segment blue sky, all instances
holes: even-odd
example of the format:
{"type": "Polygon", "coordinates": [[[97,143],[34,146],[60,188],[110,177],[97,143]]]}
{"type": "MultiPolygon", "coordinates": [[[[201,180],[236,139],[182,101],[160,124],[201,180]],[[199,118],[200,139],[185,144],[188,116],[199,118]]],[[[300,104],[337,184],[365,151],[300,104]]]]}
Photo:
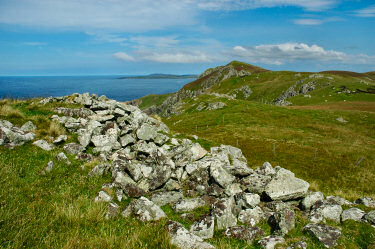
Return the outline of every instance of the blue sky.
{"type": "Polygon", "coordinates": [[[0,75],[91,75],[112,74],[129,75],[155,73],[200,73],[209,67],[225,64],[233,60],[239,60],[273,70],[318,71],[335,69],[363,72],[375,70],[375,1],[353,0],[0,0],[0,75]]]}

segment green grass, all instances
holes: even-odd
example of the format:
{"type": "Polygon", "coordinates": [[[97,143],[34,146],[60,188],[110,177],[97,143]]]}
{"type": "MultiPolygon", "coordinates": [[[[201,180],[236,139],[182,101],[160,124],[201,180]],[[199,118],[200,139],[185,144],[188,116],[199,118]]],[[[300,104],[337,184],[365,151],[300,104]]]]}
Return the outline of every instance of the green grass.
{"type": "Polygon", "coordinates": [[[298,176],[310,182],[312,189],[319,190],[328,195],[337,194],[352,200],[357,197],[367,195],[375,197],[375,184],[373,180],[375,176],[375,113],[356,111],[303,110],[265,105],[249,101],[231,100],[204,95],[195,100],[189,99],[184,106],[185,114],[163,119],[172,131],[184,134],[196,134],[201,139],[218,144],[230,144],[241,148],[251,167],[256,167],[269,160],[273,166],[279,165],[293,171],[298,176]],[[226,102],[227,106],[220,110],[206,111],[197,111],[196,107],[202,102],[215,102],[218,101],[226,102]],[[348,123],[340,123],[335,119],[342,116],[348,123]],[[358,167],[354,166],[361,157],[365,157],[358,167]],[[315,149],[317,149],[316,161],[314,159],[315,149]],[[275,156],[272,150],[275,143],[275,156]]]}
{"type": "MultiPolygon", "coordinates": [[[[93,202],[103,183],[112,181],[110,174],[103,177],[87,177],[88,172],[95,166],[96,162],[86,163],[75,160],[73,156],[68,156],[72,165],[55,162],[54,157],[63,150],[63,145],[59,145],[54,151],[47,152],[29,143],[11,150],[0,146],[0,248],[176,248],[169,244],[169,238],[164,228],[167,218],[157,222],[143,223],[133,218],[105,219],[107,204],[93,202]],[[54,160],[55,168],[45,175],[39,174],[50,160],[54,160]]],[[[199,142],[207,149],[220,143],[236,145],[236,139],[239,138],[239,145],[252,166],[258,165],[267,159],[273,163],[295,170],[297,175],[307,180],[314,179],[314,187],[328,194],[340,183],[343,191],[353,194],[360,190],[373,196],[373,172],[374,114],[358,112],[337,112],[302,110],[294,110],[242,101],[228,101],[228,106],[221,110],[205,112],[196,112],[192,106],[201,101],[216,101],[212,96],[203,96],[195,102],[191,100],[185,107],[189,110],[186,114],[166,120],[169,125],[180,119],[184,121],[175,126],[171,125],[173,131],[184,131],[179,137],[187,137],[192,134],[199,134],[199,142]],[[342,155],[346,155],[346,151],[351,151],[349,143],[357,153],[361,151],[366,158],[357,169],[353,169],[352,161],[357,155],[348,156],[343,162],[342,155]],[[317,145],[323,145],[327,143],[327,151],[319,151],[317,162],[312,162],[311,150],[317,145]],[[351,122],[345,125],[336,123],[335,117],[339,114],[351,122]],[[271,148],[273,142],[277,143],[277,154],[273,158],[271,148]],[[341,136],[346,136],[348,131],[356,133],[343,141],[341,136]],[[325,176],[323,172],[334,173],[334,176],[325,176]],[[226,121],[224,125],[220,123],[224,115],[226,121]],[[342,166],[346,159],[351,165],[342,166]],[[362,176],[364,181],[358,181],[357,176],[362,176]],[[348,179],[348,183],[341,183],[342,179],[348,179]],[[320,144],[320,138],[324,138],[324,143],[320,144]],[[352,186],[354,179],[358,186],[352,186]],[[198,124],[198,133],[194,130],[198,124]],[[343,150],[336,155],[338,149],[343,150]],[[208,130],[205,123],[209,123],[208,130]],[[354,190],[348,189],[350,185],[354,190]]],[[[7,102],[22,118],[12,120],[21,126],[28,119],[38,123],[37,139],[48,133],[42,123],[48,120],[57,104],[50,104],[41,107],[33,105],[31,101],[21,102],[7,102]]],[[[374,248],[375,231],[366,224],[350,222],[344,222],[343,227],[343,235],[340,239],[341,248],[374,248]]],[[[300,230],[307,222],[306,217],[298,216],[296,222],[297,227],[286,236],[287,246],[303,238],[311,248],[322,248],[319,243],[300,230]]],[[[255,243],[250,245],[245,241],[223,237],[223,231],[215,231],[215,237],[207,241],[219,248],[260,248],[255,243]]],[[[169,205],[162,208],[170,218],[180,222],[188,229],[194,221],[181,219],[180,214],[175,214],[169,205]]],[[[208,207],[202,207],[192,212],[196,218],[210,211],[208,207]]],[[[269,234],[270,229],[265,222],[259,225],[269,234]]],[[[76,136],[70,135],[68,142],[76,141],[76,136]]],[[[131,199],[119,203],[123,208],[131,199]]],[[[5,119],[10,119],[4,114],[0,118],[5,119]]]]}
{"type": "Polygon", "coordinates": [[[141,98],[140,97],[141,103],[139,106],[139,108],[144,109],[149,107],[153,105],[161,105],[167,97],[171,95],[172,94],[165,94],[155,95],[151,94],[153,95],[148,95],[141,98]]]}

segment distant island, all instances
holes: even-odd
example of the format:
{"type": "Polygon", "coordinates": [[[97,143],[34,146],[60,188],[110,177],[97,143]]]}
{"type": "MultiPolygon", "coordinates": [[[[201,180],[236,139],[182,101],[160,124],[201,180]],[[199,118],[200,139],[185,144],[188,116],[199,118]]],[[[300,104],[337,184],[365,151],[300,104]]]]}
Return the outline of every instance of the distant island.
{"type": "Polygon", "coordinates": [[[187,75],[183,75],[165,74],[149,74],[151,75],[135,76],[126,76],[118,78],[120,79],[183,79],[192,78],[194,79],[198,77],[198,75],[189,74],[187,75]]]}

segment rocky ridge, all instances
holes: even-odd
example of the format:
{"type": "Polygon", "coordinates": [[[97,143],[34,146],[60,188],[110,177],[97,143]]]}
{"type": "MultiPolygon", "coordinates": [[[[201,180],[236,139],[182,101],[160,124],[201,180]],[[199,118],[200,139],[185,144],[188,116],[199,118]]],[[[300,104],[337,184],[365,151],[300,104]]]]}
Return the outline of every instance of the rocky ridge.
{"type": "MultiPolygon", "coordinates": [[[[266,162],[255,170],[248,167],[247,162],[240,149],[227,145],[212,148],[208,152],[199,144],[187,139],[177,139],[172,137],[167,126],[158,120],[148,116],[136,107],[110,100],[103,96],[84,94],[75,94],[71,96],[44,99],[39,103],[60,102],[82,104],[85,108],[56,108],[56,114],[50,118],[59,122],[69,131],[78,135],[78,143],[65,144],[64,149],[67,154],[71,154],[82,160],[89,160],[96,156],[103,161],[94,167],[89,176],[111,173],[112,181],[104,185],[94,201],[101,202],[108,202],[108,218],[119,216],[134,216],[144,222],[166,219],[166,215],[161,207],[167,204],[171,205],[175,212],[185,215],[198,207],[209,206],[210,211],[195,221],[189,230],[176,221],[168,221],[166,227],[171,237],[171,243],[181,248],[215,248],[203,240],[213,238],[215,229],[223,230],[224,236],[244,240],[250,243],[260,238],[259,245],[264,248],[272,248],[279,243],[284,243],[283,236],[295,228],[296,213],[300,212],[311,221],[303,230],[315,237],[327,248],[335,246],[341,234],[340,222],[350,219],[375,225],[375,211],[366,213],[358,208],[353,208],[343,211],[343,206],[353,206],[357,203],[374,208],[375,202],[370,198],[360,198],[354,204],[338,196],[324,197],[322,193],[309,191],[309,183],[296,177],[291,171],[278,166],[274,167],[266,162]],[[268,222],[272,229],[272,234],[265,237],[264,231],[256,225],[262,222],[268,222]],[[117,203],[131,197],[131,202],[122,211],[117,203]],[[334,227],[323,224],[329,219],[338,225],[334,227]],[[114,189],[115,196],[109,195],[108,188],[114,189]],[[90,146],[94,155],[87,153],[90,146]]],[[[18,145],[35,139],[35,135],[31,137],[30,132],[16,127],[4,120],[0,120],[0,141],[7,145],[18,145]],[[23,136],[21,141],[13,139],[9,130],[23,136]]],[[[33,143],[42,149],[53,150],[54,146],[43,140],[39,140],[33,143]]],[[[56,159],[70,163],[65,154],[60,153],[56,159]]],[[[53,161],[45,168],[44,173],[53,170],[53,161]]],[[[37,129],[29,123],[26,130],[37,129]]],[[[54,140],[64,144],[65,137],[54,140]]]]}

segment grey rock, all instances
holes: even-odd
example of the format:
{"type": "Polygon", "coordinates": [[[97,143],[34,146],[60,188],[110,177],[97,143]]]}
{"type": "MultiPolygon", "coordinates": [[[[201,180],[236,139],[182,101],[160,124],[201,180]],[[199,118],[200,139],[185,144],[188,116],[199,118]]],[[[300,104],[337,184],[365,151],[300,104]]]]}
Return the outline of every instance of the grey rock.
{"type": "Polygon", "coordinates": [[[126,162],[122,163],[123,166],[125,170],[135,182],[138,182],[143,176],[141,169],[141,165],[139,162],[133,161],[131,161],[127,163],[126,162]]]}
{"type": "Polygon", "coordinates": [[[44,170],[46,172],[51,172],[54,166],[54,165],[53,161],[49,161],[47,165],[44,170]]]}
{"type": "Polygon", "coordinates": [[[65,152],[69,154],[70,155],[76,155],[83,152],[85,149],[82,145],[74,143],[68,143],[70,144],[66,144],[64,147],[65,152]]]}
{"type": "Polygon", "coordinates": [[[10,122],[6,120],[1,120],[0,118],[0,127],[4,127],[10,129],[13,127],[13,124],[10,122]]]}
{"type": "Polygon", "coordinates": [[[183,196],[181,192],[171,191],[167,192],[158,192],[153,194],[150,199],[152,201],[157,205],[159,206],[163,206],[167,204],[175,203],[181,199],[183,198],[183,196]]]}
{"type": "Polygon", "coordinates": [[[230,197],[243,192],[243,191],[240,184],[238,183],[232,183],[232,184],[228,186],[225,190],[225,194],[229,197],[230,197]]]}
{"type": "Polygon", "coordinates": [[[164,189],[167,191],[172,191],[179,190],[181,189],[181,185],[175,180],[171,179],[169,179],[165,184],[163,188],[164,189]]]}
{"type": "Polygon", "coordinates": [[[205,206],[205,202],[203,199],[199,198],[193,198],[191,199],[182,199],[176,202],[173,208],[176,212],[188,212],[193,210],[199,207],[201,207],[205,206]]]}
{"type": "Polygon", "coordinates": [[[276,173],[275,169],[272,166],[269,162],[266,162],[255,171],[257,174],[271,176],[271,177],[275,175],[276,173]]]}
{"type": "Polygon", "coordinates": [[[253,240],[264,235],[264,231],[260,228],[256,227],[234,226],[235,227],[231,227],[227,228],[224,234],[227,238],[228,237],[242,240],[246,240],[249,244],[251,244],[253,240]]]}
{"type": "Polygon", "coordinates": [[[258,244],[262,247],[260,248],[269,249],[274,249],[277,244],[281,244],[285,243],[285,239],[283,237],[274,235],[270,235],[266,237],[265,237],[258,241],[258,244]]]}
{"type": "Polygon", "coordinates": [[[53,142],[54,144],[58,144],[66,141],[68,137],[66,136],[68,135],[59,135],[53,142]]]}
{"type": "Polygon", "coordinates": [[[220,163],[212,163],[210,169],[210,174],[218,184],[224,188],[228,187],[235,179],[235,177],[227,172],[224,168],[220,163]]]}
{"type": "Polygon", "coordinates": [[[339,223],[342,211],[343,211],[341,206],[339,205],[333,204],[322,204],[317,208],[312,210],[311,212],[312,214],[316,213],[320,214],[323,218],[335,221],[335,222],[339,223]]]}
{"type": "Polygon", "coordinates": [[[241,180],[241,184],[251,193],[263,194],[265,188],[267,185],[271,180],[272,179],[271,176],[256,174],[258,173],[254,173],[246,177],[241,180]]]}
{"type": "Polygon", "coordinates": [[[131,144],[135,143],[136,140],[135,139],[132,134],[127,134],[125,135],[120,138],[120,142],[122,147],[125,147],[131,144]]]}
{"type": "Polygon", "coordinates": [[[341,197],[337,196],[327,196],[326,199],[326,201],[332,204],[342,205],[351,206],[352,204],[354,204],[349,201],[341,197]]]}
{"type": "Polygon", "coordinates": [[[254,226],[264,219],[264,213],[262,209],[258,206],[257,207],[250,209],[246,209],[241,211],[238,216],[238,220],[243,223],[247,224],[251,226],[254,226]]]}
{"type": "Polygon", "coordinates": [[[223,198],[214,203],[212,207],[212,213],[216,220],[217,228],[220,229],[224,229],[237,225],[237,219],[235,215],[233,214],[232,210],[233,210],[235,206],[235,202],[233,197],[229,197],[231,198],[223,198]]]}
{"type": "Polygon", "coordinates": [[[368,222],[373,225],[375,225],[375,210],[371,211],[364,216],[364,219],[368,222]]]}
{"type": "Polygon", "coordinates": [[[29,121],[25,123],[20,129],[25,132],[29,132],[37,129],[37,127],[30,121],[29,121]]]}
{"type": "Polygon", "coordinates": [[[192,224],[190,228],[190,232],[202,238],[203,239],[208,239],[213,237],[214,233],[214,217],[207,215],[198,220],[192,224]]]}
{"type": "Polygon", "coordinates": [[[361,220],[366,213],[360,209],[356,208],[349,208],[351,209],[344,210],[341,215],[341,220],[344,221],[348,220],[361,221],[361,220]]]}
{"type": "Polygon", "coordinates": [[[159,133],[158,133],[155,138],[154,140],[155,144],[159,145],[160,146],[164,145],[168,140],[169,142],[169,137],[163,134],[159,133]]]}
{"type": "Polygon", "coordinates": [[[170,236],[170,243],[173,245],[177,246],[178,248],[189,249],[214,249],[215,247],[208,243],[203,241],[203,239],[196,235],[195,235],[187,230],[184,226],[177,222],[169,220],[166,224],[166,229],[168,232],[170,236]]]}
{"type": "Polygon", "coordinates": [[[178,166],[184,166],[190,163],[200,159],[204,157],[207,153],[208,152],[197,143],[191,144],[191,143],[190,139],[190,144],[184,144],[177,148],[182,150],[181,153],[177,153],[174,157],[175,164],[178,166]]]}
{"type": "Polygon", "coordinates": [[[289,249],[307,249],[307,243],[303,241],[298,241],[300,242],[297,242],[293,244],[286,248],[289,249]]]}
{"type": "Polygon", "coordinates": [[[273,230],[283,235],[287,234],[290,230],[294,229],[295,225],[295,213],[292,209],[288,208],[285,208],[273,214],[269,219],[269,223],[273,230]]]}
{"type": "Polygon", "coordinates": [[[337,240],[341,235],[341,229],[339,228],[332,227],[325,224],[309,224],[305,226],[303,230],[307,232],[316,238],[327,248],[331,248],[336,246],[337,244],[337,240]]]}
{"type": "Polygon", "coordinates": [[[108,210],[106,215],[105,218],[108,219],[117,217],[119,213],[119,207],[116,203],[110,202],[108,206],[108,210]]]}
{"type": "Polygon", "coordinates": [[[141,140],[149,141],[151,140],[153,141],[157,135],[157,130],[152,126],[150,124],[144,123],[137,131],[136,133],[138,138],[141,140]]]}
{"type": "Polygon", "coordinates": [[[98,195],[95,199],[94,201],[97,202],[109,202],[113,199],[112,198],[109,194],[102,190],[100,191],[99,191],[98,195]]]}
{"type": "Polygon", "coordinates": [[[34,142],[33,143],[33,144],[46,151],[50,151],[54,149],[54,147],[51,143],[50,145],[46,140],[38,140],[34,142]]]}
{"type": "Polygon", "coordinates": [[[281,200],[283,201],[296,199],[302,197],[306,194],[309,187],[309,183],[301,179],[295,177],[291,171],[281,168],[279,168],[274,178],[269,182],[265,188],[265,194],[273,200],[281,200]]]}
{"type": "Polygon", "coordinates": [[[306,196],[301,202],[301,205],[304,210],[310,210],[311,207],[315,204],[320,201],[320,202],[323,201],[324,197],[322,193],[320,192],[309,192],[306,196]]]}
{"type": "Polygon", "coordinates": [[[146,194],[146,190],[145,190],[138,184],[139,185],[131,184],[127,184],[123,186],[122,187],[122,188],[128,196],[133,198],[135,197],[137,198],[142,196],[146,194]]]}
{"type": "Polygon", "coordinates": [[[110,165],[106,163],[102,163],[97,165],[89,172],[88,176],[101,176],[106,172],[104,171],[108,171],[108,170],[110,166],[110,165]]]}
{"type": "Polygon", "coordinates": [[[225,107],[226,105],[225,103],[221,102],[216,102],[212,103],[209,103],[207,109],[208,110],[212,110],[221,109],[225,107]]]}
{"type": "Polygon", "coordinates": [[[375,208],[375,200],[374,200],[370,197],[363,197],[358,199],[354,202],[357,204],[362,204],[366,206],[366,207],[375,208]]]}
{"type": "Polygon", "coordinates": [[[160,219],[166,217],[166,215],[160,207],[156,205],[145,197],[141,196],[138,200],[134,200],[130,205],[131,205],[133,214],[140,220],[143,221],[155,221],[160,219]]]}
{"type": "Polygon", "coordinates": [[[260,196],[257,194],[248,193],[244,193],[242,194],[236,195],[236,200],[237,204],[244,208],[255,208],[260,202],[260,196]]]}
{"type": "Polygon", "coordinates": [[[148,179],[149,180],[149,184],[150,190],[154,190],[160,187],[166,183],[169,179],[171,175],[171,170],[170,166],[166,165],[156,165],[153,167],[153,171],[151,174],[148,179]]]}
{"type": "Polygon", "coordinates": [[[91,132],[86,129],[79,129],[77,132],[78,136],[78,140],[81,145],[86,148],[90,143],[91,142],[91,138],[92,132],[91,132]]]}
{"type": "Polygon", "coordinates": [[[62,151],[61,153],[59,153],[56,157],[57,160],[60,161],[65,162],[66,164],[70,165],[71,163],[67,157],[62,151]]]}

